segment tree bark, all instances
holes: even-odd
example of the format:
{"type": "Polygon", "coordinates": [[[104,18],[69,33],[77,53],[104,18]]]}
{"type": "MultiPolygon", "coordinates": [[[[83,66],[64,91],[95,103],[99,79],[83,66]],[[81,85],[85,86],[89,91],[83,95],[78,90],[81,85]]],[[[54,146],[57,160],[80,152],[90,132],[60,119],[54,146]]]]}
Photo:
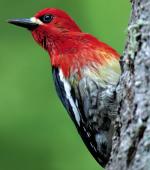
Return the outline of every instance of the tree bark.
{"type": "Polygon", "coordinates": [[[117,127],[116,133],[113,139],[113,147],[111,156],[110,161],[106,168],[108,170],[150,170],[150,0],[132,0],[132,10],[131,17],[128,29],[128,37],[125,49],[124,54],[121,60],[122,69],[122,73],[117,89],[117,95],[120,102],[120,106],[118,112],[118,119],[120,123],[117,127]]]}

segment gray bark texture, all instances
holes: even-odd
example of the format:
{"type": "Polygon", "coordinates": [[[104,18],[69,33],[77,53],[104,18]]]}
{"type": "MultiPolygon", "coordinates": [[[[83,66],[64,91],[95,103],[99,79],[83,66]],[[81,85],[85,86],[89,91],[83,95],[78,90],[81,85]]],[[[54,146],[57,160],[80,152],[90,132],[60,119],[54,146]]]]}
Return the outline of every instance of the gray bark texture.
{"type": "Polygon", "coordinates": [[[128,37],[125,49],[123,56],[121,60],[122,69],[122,73],[117,89],[117,95],[120,102],[120,107],[118,111],[118,122],[117,130],[113,139],[113,147],[111,156],[110,161],[106,168],[108,170],[150,170],[150,0],[132,0],[132,10],[131,17],[128,29],[128,37]]]}

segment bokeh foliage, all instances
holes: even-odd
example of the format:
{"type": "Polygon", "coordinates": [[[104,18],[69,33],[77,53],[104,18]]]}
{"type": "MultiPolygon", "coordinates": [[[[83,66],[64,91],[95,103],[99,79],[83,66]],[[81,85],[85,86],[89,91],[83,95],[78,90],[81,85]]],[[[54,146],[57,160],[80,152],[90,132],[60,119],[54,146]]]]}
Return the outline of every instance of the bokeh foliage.
{"type": "Polygon", "coordinates": [[[73,124],[70,119],[58,98],[55,91],[52,79],[51,71],[48,54],[38,46],[33,40],[29,32],[25,30],[9,25],[5,22],[8,18],[23,17],[29,17],[39,10],[46,7],[56,7],[66,10],[76,21],[84,31],[92,34],[109,44],[122,53],[124,47],[127,27],[130,10],[129,2],[126,0],[74,0],[37,0],[39,1],[31,0],[22,1],[16,0],[0,0],[0,170],[92,170],[100,170],[99,166],[89,153],[76,131],[73,124]]]}

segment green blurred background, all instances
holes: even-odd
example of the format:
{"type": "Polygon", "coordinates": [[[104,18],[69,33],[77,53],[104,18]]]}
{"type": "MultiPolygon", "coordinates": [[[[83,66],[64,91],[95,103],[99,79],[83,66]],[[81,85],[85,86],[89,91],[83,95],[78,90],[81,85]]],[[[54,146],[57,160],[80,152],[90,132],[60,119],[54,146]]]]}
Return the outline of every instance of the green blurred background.
{"type": "Polygon", "coordinates": [[[21,17],[30,17],[39,10],[46,7],[55,7],[63,9],[69,13],[76,21],[84,31],[92,34],[109,44],[121,53],[122,53],[125,43],[126,32],[130,10],[130,5],[128,0],[45,0],[37,0],[39,1],[31,0],[22,1],[16,0],[0,0],[0,170],[92,170],[99,170],[100,167],[89,153],[76,131],[74,126],[58,98],[56,94],[52,79],[51,71],[48,54],[34,42],[29,32],[27,31],[8,24],[5,21],[10,18],[21,17]]]}

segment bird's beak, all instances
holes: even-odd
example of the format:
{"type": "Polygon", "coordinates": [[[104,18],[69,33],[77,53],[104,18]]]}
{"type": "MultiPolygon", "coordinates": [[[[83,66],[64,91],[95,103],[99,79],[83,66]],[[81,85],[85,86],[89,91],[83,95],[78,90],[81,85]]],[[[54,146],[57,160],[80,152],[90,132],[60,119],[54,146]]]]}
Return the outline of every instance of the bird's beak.
{"type": "Polygon", "coordinates": [[[8,23],[13,24],[20,27],[26,28],[30,30],[33,30],[39,26],[39,23],[36,18],[32,17],[34,18],[28,18],[30,19],[24,18],[14,19],[10,19],[9,18],[8,23]]]}

